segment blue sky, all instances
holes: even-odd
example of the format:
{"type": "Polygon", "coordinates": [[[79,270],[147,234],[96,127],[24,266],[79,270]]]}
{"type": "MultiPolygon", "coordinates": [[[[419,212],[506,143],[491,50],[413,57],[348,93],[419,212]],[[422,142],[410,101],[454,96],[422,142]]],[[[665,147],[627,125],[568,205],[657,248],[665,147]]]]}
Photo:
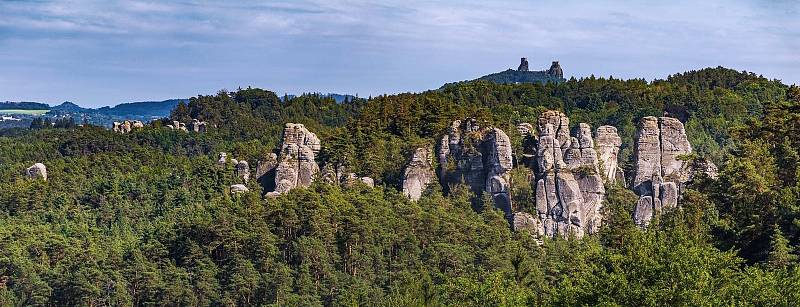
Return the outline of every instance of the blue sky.
{"type": "Polygon", "coordinates": [[[517,66],[520,57],[528,57],[532,69],[546,69],[552,60],[560,60],[566,75],[579,77],[591,75],[630,78],[663,78],[672,73],[718,65],[751,71],[792,84],[800,81],[800,1],[436,1],[244,1],[19,1],[0,0],[0,101],[37,101],[55,104],[67,100],[86,106],[112,105],[127,101],[158,100],[214,93],[218,90],[250,86],[270,89],[278,93],[329,92],[357,94],[363,97],[385,93],[416,92],[438,87],[444,83],[468,79],[517,66]]]}

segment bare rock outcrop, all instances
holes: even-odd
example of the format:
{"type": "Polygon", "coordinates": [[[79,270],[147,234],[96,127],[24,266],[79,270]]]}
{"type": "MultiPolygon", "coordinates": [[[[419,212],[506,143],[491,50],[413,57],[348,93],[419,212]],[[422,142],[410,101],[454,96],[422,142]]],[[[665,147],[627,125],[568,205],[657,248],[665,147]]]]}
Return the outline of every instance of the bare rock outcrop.
{"type": "Polygon", "coordinates": [[[486,192],[492,197],[495,206],[503,210],[510,217],[513,212],[511,199],[510,172],[513,167],[513,158],[512,145],[510,139],[506,133],[500,129],[491,127],[481,128],[475,120],[470,119],[463,122],[458,120],[453,122],[447,134],[440,140],[437,153],[440,166],[439,172],[440,182],[445,190],[449,189],[450,184],[463,183],[469,186],[472,191],[478,194],[486,192]]]}
{"type": "Polygon", "coordinates": [[[44,164],[40,163],[35,163],[30,167],[26,169],[26,175],[30,178],[35,179],[40,178],[45,181],[47,181],[47,172],[46,167],[44,164]]]}
{"type": "Polygon", "coordinates": [[[633,189],[641,197],[634,212],[634,222],[641,227],[647,226],[655,214],[659,214],[662,210],[677,207],[681,185],[689,180],[691,169],[689,163],[679,156],[692,153],[692,148],[688,141],[683,124],[678,119],[667,117],[643,117],[636,136],[635,149],[636,169],[633,181],[633,189]]]}
{"type": "Polygon", "coordinates": [[[536,236],[544,236],[544,228],[539,219],[535,216],[525,212],[516,212],[513,214],[512,225],[512,229],[518,232],[523,231],[527,231],[536,236]]]}
{"type": "Polygon", "coordinates": [[[219,155],[219,159],[218,157],[217,164],[219,165],[223,165],[227,163],[227,153],[223,152],[220,152],[219,155]]]}
{"type": "Polygon", "coordinates": [[[190,130],[194,132],[197,132],[202,133],[207,131],[207,124],[205,121],[201,121],[197,119],[193,119],[191,123],[189,125],[188,130],[190,130]]]}
{"type": "Polygon", "coordinates": [[[249,189],[243,184],[235,184],[230,186],[230,190],[232,194],[235,194],[249,192],[249,189]]]}
{"type": "Polygon", "coordinates": [[[405,169],[403,181],[403,194],[410,199],[415,201],[419,199],[428,187],[430,183],[434,181],[435,174],[431,165],[430,150],[424,147],[421,147],[414,150],[410,160],[405,169]]]}
{"type": "Polygon", "coordinates": [[[618,156],[620,147],[622,143],[621,139],[617,132],[617,128],[612,126],[605,125],[597,128],[595,136],[595,143],[597,150],[598,158],[601,163],[600,169],[602,174],[607,181],[611,183],[618,182],[624,182],[624,178],[618,178],[617,175],[622,173],[622,169],[618,165],[618,156]]]}
{"type": "Polygon", "coordinates": [[[309,131],[301,124],[287,123],[283,133],[283,140],[276,170],[275,181],[275,192],[284,193],[296,187],[306,187],[311,184],[315,176],[320,170],[315,158],[321,148],[320,141],[318,137],[313,133],[309,131]]]}
{"type": "Polygon", "coordinates": [[[132,121],[126,120],[122,122],[113,122],[112,132],[123,133],[129,133],[134,129],[143,128],[144,124],[140,121],[136,120],[132,121]]]}
{"type": "Polygon", "coordinates": [[[243,180],[244,184],[248,182],[250,178],[250,172],[249,163],[245,160],[240,160],[236,165],[236,176],[243,180]]]}
{"type": "Polygon", "coordinates": [[[543,112],[538,121],[539,139],[536,152],[535,181],[537,218],[541,221],[542,233],[547,236],[566,236],[573,234],[577,237],[596,232],[602,219],[600,212],[605,195],[602,176],[599,171],[599,161],[595,150],[590,125],[581,123],[574,138],[569,136],[569,120],[563,113],[554,111],[543,112]]]}

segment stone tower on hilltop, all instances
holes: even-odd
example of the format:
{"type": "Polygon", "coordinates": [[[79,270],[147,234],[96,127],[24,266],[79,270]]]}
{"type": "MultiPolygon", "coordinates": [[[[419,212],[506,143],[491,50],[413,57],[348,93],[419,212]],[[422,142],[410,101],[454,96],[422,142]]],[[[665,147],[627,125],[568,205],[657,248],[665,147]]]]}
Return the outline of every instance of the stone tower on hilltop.
{"type": "Polygon", "coordinates": [[[527,58],[523,57],[521,58],[521,62],[517,70],[520,71],[529,71],[529,64],[527,60],[527,58]]]}
{"type": "Polygon", "coordinates": [[[558,61],[553,61],[551,65],[551,66],[547,72],[548,75],[559,78],[563,78],[563,72],[561,67],[560,66],[558,61]]]}

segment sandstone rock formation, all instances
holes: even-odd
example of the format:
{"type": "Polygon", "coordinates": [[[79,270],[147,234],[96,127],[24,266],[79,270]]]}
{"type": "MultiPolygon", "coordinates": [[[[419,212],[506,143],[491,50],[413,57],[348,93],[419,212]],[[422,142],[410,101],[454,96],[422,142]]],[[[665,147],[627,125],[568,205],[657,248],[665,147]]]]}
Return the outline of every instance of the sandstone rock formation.
{"type": "Polygon", "coordinates": [[[275,187],[276,168],[278,164],[278,156],[274,153],[270,153],[267,156],[257,161],[256,168],[255,176],[256,180],[262,187],[264,191],[274,191],[275,187]]]}
{"type": "Polygon", "coordinates": [[[511,141],[505,132],[497,128],[481,128],[473,118],[462,122],[457,120],[453,122],[447,134],[443,136],[439,143],[438,153],[440,181],[444,189],[448,190],[450,184],[463,183],[469,186],[471,190],[477,194],[487,192],[492,198],[496,207],[500,208],[510,217],[513,212],[510,187],[510,172],[513,167],[513,157],[511,141]]]}
{"type": "Polygon", "coordinates": [[[283,133],[283,139],[276,169],[275,184],[275,192],[284,193],[296,187],[306,187],[310,185],[314,179],[314,177],[320,170],[315,158],[321,147],[319,138],[313,133],[309,131],[301,124],[287,123],[283,133]]]}
{"type": "Polygon", "coordinates": [[[242,193],[249,192],[249,190],[245,185],[241,184],[235,184],[230,186],[230,190],[232,194],[242,193]]]}
{"type": "Polygon", "coordinates": [[[485,191],[490,194],[496,207],[510,215],[512,212],[512,207],[510,189],[510,172],[513,167],[513,158],[511,140],[501,129],[494,128],[489,131],[484,138],[488,153],[485,168],[487,171],[487,179],[485,191]]]}
{"type": "Polygon", "coordinates": [[[244,160],[240,160],[236,165],[236,176],[240,178],[246,183],[249,181],[250,177],[250,173],[249,164],[248,162],[244,160]]]}
{"type": "Polygon", "coordinates": [[[524,212],[516,212],[513,214],[512,225],[512,229],[517,232],[522,231],[527,231],[536,236],[544,236],[544,228],[541,224],[541,221],[536,217],[528,213],[524,212]]]}
{"type": "Polygon", "coordinates": [[[44,164],[40,163],[35,163],[30,167],[26,169],[26,174],[28,177],[33,179],[40,178],[45,181],[47,181],[47,172],[46,167],[44,164]]]}
{"type": "Polygon", "coordinates": [[[193,119],[191,124],[190,122],[189,126],[189,130],[196,132],[202,133],[207,131],[207,124],[205,121],[201,121],[197,119],[193,119]]]}
{"type": "MultiPolygon", "coordinates": [[[[598,157],[601,163],[601,173],[608,182],[612,183],[617,182],[617,174],[622,173],[622,169],[618,166],[618,155],[620,147],[622,143],[620,136],[618,135],[616,127],[606,125],[597,128],[595,136],[595,144],[597,149],[598,157]]],[[[620,182],[624,182],[624,178],[620,178],[620,182]]]]}
{"type": "Polygon", "coordinates": [[[599,172],[599,164],[589,124],[580,124],[575,137],[569,137],[569,120],[562,112],[546,111],[538,118],[539,139],[536,154],[535,174],[536,178],[536,208],[541,227],[541,233],[547,236],[567,236],[571,233],[578,237],[598,231],[602,218],[600,212],[605,195],[602,177],[599,172]]]}
{"type": "Polygon", "coordinates": [[[224,152],[220,152],[219,155],[219,157],[216,164],[223,165],[227,163],[227,154],[224,152]]]}
{"type": "Polygon", "coordinates": [[[144,124],[140,121],[136,120],[132,121],[126,120],[122,122],[113,122],[113,124],[112,131],[120,133],[128,133],[137,128],[143,128],[144,124]]]}
{"type": "Polygon", "coordinates": [[[422,147],[415,149],[409,163],[408,163],[404,172],[403,183],[403,194],[410,199],[415,201],[419,199],[428,187],[430,183],[434,180],[435,176],[433,169],[431,165],[430,150],[427,148],[422,147]]]}
{"type": "Polygon", "coordinates": [[[364,184],[372,188],[376,187],[375,186],[375,184],[374,179],[373,179],[370,177],[360,177],[359,180],[364,184]]]}
{"type": "Polygon", "coordinates": [[[692,149],[688,141],[683,124],[675,118],[663,117],[643,117],[636,135],[635,150],[636,167],[633,182],[633,189],[641,197],[634,212],[634,219],[636,224],[642,227],[647,226],[654,215],[659,213],[664,209],[669,209],[677,206],[680,186],[689,180],[691,170],[687,161],[682,160],[679,156],[691,153],[692,149]]]}

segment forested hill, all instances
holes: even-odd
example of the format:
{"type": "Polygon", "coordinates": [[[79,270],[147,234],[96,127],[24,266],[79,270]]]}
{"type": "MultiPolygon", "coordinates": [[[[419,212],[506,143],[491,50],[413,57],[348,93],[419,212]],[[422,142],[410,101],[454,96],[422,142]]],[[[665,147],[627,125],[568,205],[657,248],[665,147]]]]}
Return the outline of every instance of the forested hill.
{"type": "MultiPolygon", "coordinates": [[[[800,244],[800,88],[752,74],[720,67],[677,74],[656,81],[584,78],[555,83],[504,84],[482,81],[457,83],[438,90],[341,101],[321,95],[305,95],[284,99],[267,90],[247,89],[194,97],[172,109],[170,117],[123,134],[94,126],[0,131],[0,266],[0,305],[263,305],[286,306],[379,305],[403,306],[432,305],[480,306],[583,305],[764,305],[791,306],[800,300],[800,267],[797,257],[800,244]],[[720,166],[718,179],[705,178],[687,183],[679,207],[654,219],[646,229],[637,228],[631,217],[638,196],[620,184],[607,184],[600,231],[582,238],[534,238],[529,232],[513,232],[504,214],[483,197],[463,186],[433,186],[417,201],[410,201],[400,190],[404,169],[414,148],[436,145],[455,120],[471,119],[506,131],[516,152],[522,152],[524,138],[516,130],[517,123],[534,123],[547,109],[565,112],[574,128],[579,123],[616,126],[622,142],[618,160],[627,177],[633,170],[634,135],[642,117],[668,115],[682,120],[695,158],[707,158],[720,166]],[[257,180],[242,182],[243,171],[257,173],[261,163],[279,151],[285,123],[301,123],[320,138],[317,160],[375,180],[374,189],[364,184],[340,185],[320,181],[268,198],[257,180]],[[206,132],[179,131],[173,121],[189,123],[194,119],[208,123],[206,132]],[[46,165],[47,180],[26,177],[25,170],[38,162],[46,165]],[[223,151],[228,157],[251,162],[246,169],[217,161],[223,151]],[[249,192],[231,193],[232,184],[244,184],[249,192]]],[[[532,210],[530,180],[516,180],[512,188],[521,191],[514,202],[532,210]]]]}

